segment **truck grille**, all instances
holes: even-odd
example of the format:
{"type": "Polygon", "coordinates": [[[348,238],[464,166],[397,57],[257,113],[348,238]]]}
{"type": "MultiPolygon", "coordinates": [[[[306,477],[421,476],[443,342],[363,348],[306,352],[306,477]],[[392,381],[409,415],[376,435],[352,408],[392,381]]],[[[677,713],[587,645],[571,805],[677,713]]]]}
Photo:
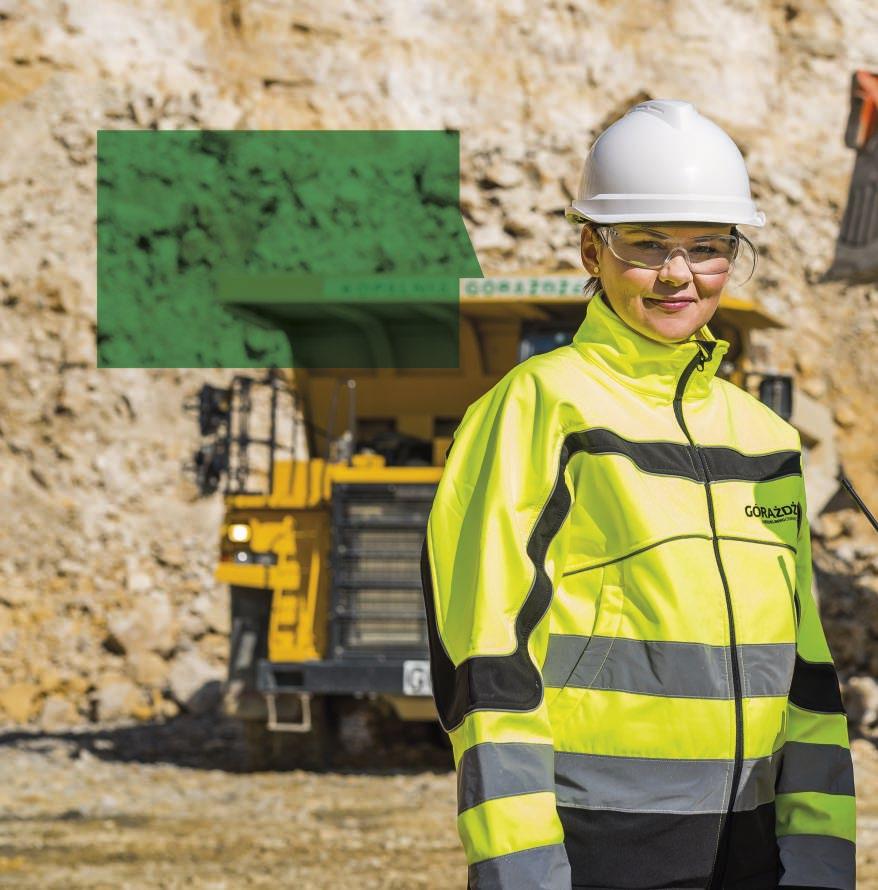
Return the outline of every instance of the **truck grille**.
{"type": "Polygon", "coordinates": [[[436,488],[435,484],[375,484],[349,483],[333,485],[333,520],[331,553],[332,575],[330,643],[333,657],[349,655],[415,655],[426,658],[427,646],[426,621],[420,575],[420,554],[428,516],[436,488]]]}

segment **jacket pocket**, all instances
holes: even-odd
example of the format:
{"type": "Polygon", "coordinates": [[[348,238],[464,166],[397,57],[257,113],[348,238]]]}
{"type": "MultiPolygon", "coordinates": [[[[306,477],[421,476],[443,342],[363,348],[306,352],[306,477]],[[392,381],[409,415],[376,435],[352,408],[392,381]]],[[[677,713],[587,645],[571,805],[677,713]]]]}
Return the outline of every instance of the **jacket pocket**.
{"type": "Polygon", "coordinates": [[[783,579],[783,588],[787,593],[792,623],[793,638],[798,640],[801,608],[797,589],[794,580],[795,574],[795,565],[790,567],[782,554],[778,554],[777,559],[780,573],[783,579]]]}
{"type": "Polygon", "coordinates": [[[589,688],[593,686],[611,653],[620,625],[624,601],[624,590],[619,584],[604,583],[601,587],[595,606],[595,619],[592,632],[587,639],[579,657],[573,666],[563,686],[573,688],[589,688]]]}

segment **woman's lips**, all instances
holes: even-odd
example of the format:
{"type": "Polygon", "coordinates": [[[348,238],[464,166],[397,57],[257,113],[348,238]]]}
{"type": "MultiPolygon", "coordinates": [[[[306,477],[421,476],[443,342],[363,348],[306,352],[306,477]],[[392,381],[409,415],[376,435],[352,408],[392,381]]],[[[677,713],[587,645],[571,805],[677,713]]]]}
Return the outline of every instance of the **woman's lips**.
{"type": "Polygon", "coordinates": [[[653,306],[667,312],[677,312],[683,310],[689,305],[695,302],[692,298],[672,298],[668,299],[650,298],[644,298],[644,302],[650,306],[653,306]]]}

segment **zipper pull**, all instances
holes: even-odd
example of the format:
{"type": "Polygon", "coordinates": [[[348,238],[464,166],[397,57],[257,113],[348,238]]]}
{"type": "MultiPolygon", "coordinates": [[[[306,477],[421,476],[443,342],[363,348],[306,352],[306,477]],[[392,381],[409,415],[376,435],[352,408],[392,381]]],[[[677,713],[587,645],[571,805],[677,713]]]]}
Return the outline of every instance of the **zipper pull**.
{"type": "Polygon", "coordinates": [[[696,340],[699,349],[698,370],[703,371],[706,363],[711,360],[716,343],[712,341],[696,340]]]}
{"type": "Polygon", "coordinates": [[[704,347],[700,341],[698,341],[699,354],[697,366],[697,371],[703,371],[704,369],[705,363],[708,357],[706,351],[704,347]]]}

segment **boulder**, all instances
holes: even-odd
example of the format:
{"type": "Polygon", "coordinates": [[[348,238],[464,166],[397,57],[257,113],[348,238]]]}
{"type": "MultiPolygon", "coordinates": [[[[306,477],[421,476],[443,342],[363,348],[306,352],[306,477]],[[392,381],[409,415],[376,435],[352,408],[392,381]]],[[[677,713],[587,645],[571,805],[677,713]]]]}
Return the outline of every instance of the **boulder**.
{"type": "Polygon", "coordinates": [[[143,699],[138,688],[129,678],[119,674],[106,674],[100,679],[95,696],[97,718],[99,722],[110,722],[136,716],[142,707],[143,699]]]}
{"type": "Polygon", "coordinates": [[[164,592],[154,591],[138,598],[133,608],[112,610],[109,614],[107,621],[109,634],[107,643],[111,650],[128,654],[138,651],[152,651],[164,655],[170,655],[176,644],[179,629],[177,620],[170,600],[164,592]]]}
{"type": "Polygon", "coordinates": [[[48,732],[57,732],[68,728],[80,722],[81,718],[72,702],[60,695],[49,695],[44,701],[39,720],[40,728],[48,732]]]}
{"type": "Polygon", "coordinates": [[[134,682],[141,686],[157,689],[164,688],[168,679],[169,666],[168,662],[152,651],[136,650],[128,655],[126,659],[126,672],[134,682]]]}
{"type": "Polygon", "coordinates": [[[184,709],[195,714],[205,713],[211,710],[219,703],[221,696],[221,688],[224,672],[220,667],[212,665],[196,651],[192,650],[179,655],[172,663],[169,675],[169,684],[171,693],[175,701],[184,709]]]}
{"type": "Polygon", "coordinates": [[[844,688],[844,702],[848,717],[851,722],[869,727],[873,726],[878,720],[878,684],[872,676],[855,676],[850,678],[844,688]]]}
{"type": "Polygon", "coordinates": [[[36,709],[36,703],[39,692],[39,688],[35,684],[26,682],[11,683],[0,690],[0,713],[15,723],[26,723],[30,720],[36,709]]]}
{"type": "Polygon", "coordinates": [[[202,616],[208,629],[221,634],[229,634],[231,629],[231,619],[228,593],[224,590],[218,590],[211,593],[200,594],[192,605],[193,611],[202,616]]]}

